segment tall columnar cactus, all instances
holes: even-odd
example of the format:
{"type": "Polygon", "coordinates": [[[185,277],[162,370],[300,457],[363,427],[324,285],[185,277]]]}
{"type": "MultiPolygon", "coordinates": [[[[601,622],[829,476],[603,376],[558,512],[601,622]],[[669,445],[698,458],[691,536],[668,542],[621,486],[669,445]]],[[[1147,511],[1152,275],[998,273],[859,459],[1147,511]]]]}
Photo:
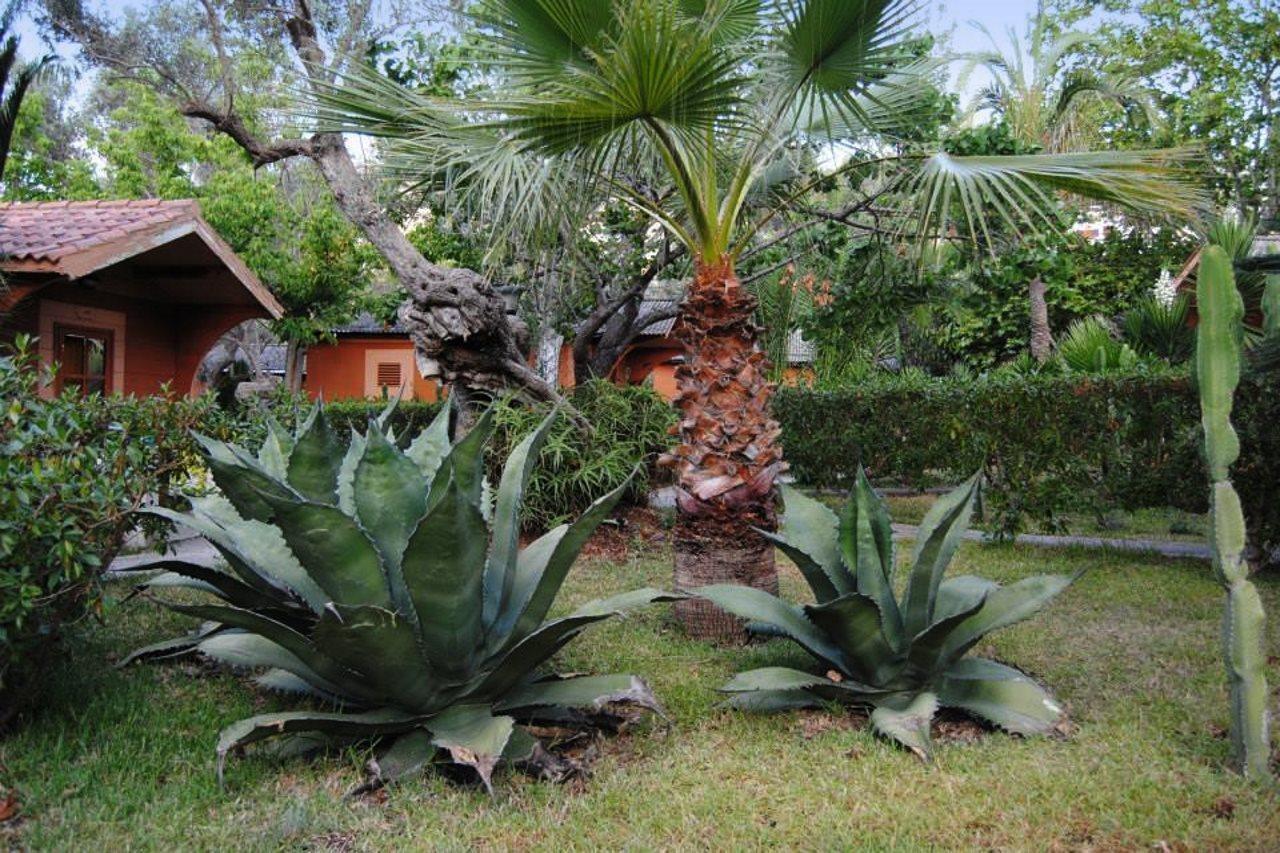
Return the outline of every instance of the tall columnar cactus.
{"type": "Polygon", "coordinates": [[[1259,781],[1269,777],[1268,691],[1266,686],[1263,647],[1264,610],[1257,590],[1249,580],[1245,557],[1245,523],[1239,499],[1230,479],[1230,468],[1239,455],[1239,441],[1230,419],[1234,395],[1241,371],[1241,322],[1244,311],[1243,302],[1235,284],[1231,260],[1223,249],[1210,245],[1202,255],[1197,288],[1199,319],[1196,364],[1211,488],[1212,544],[1216,576],[1227,592],[1223,628],[1224,651],[1230,690],[1232,745],[1236,762],[1244,774],[1259,781]]]}

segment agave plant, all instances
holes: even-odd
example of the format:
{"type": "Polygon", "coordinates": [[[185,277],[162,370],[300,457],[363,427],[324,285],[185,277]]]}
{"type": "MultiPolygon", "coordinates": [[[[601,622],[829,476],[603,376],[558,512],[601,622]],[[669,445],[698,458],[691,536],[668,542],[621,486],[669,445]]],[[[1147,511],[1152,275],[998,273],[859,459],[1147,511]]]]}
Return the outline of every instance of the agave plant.
{"type": "Polygon", "coordinates": [[[514,449],[506,463],[491,507],[483,481],[483,450],[493,424],[487,412],[461,441],[449,443],[447,409],[415,439],[397,441],[384,414],[344,449],[318,406],[294,436],[274,424],[256,457],[235,446],[200,437],[203,453],[221,495],[191,498],[190,511],[149,510],[202,533],[226,560],[224,569],[165,559],[143,568],[163,570],[143,586],[152,591],[174,586],[194,587],[220,599],[215,603],[164,603],[171,609],[205,621],[197,633],[135,652],[134,660],[198,651],[220,662],[265,670],[257,680],[270,688],[312,695],[335,708],[262,714],[224,728],[216,746],[219,781],[229,752],[270,737],[290,736],[292,746],[379,738],[384,748],[370,767],[372,785],[403,779],[442,759],[474,768],[486,787],[498,762],[529,763],[544,770],[561,769],[524,725],[547,720],[571,724],[615,701],[659,709],[645,683],[630,675],[543,677],[536,672],[553,654],[588,626],[634,606],[670,597],[647,588],[589,603],[563,618],[544,621],[578,552],[626,488],[625,484],[592,504],[576,522],[559,526],[520,550],[517,538],[522,492],[555,413],[514,449]]]}
{"type": "Polygon", "coordinates": [[[830,702],[870,708],[873,727],[927,760],[931,756],[930,723],[939,706],[959,709],[1012,732],[1025,735],[1048,733],[1063,713],[1046,690],[1018,669],[967,653],[988,634],[1033,615],[1074,580],[1066,576],[1036,576],[1005,587],[975,576],[943,577],[967,526],[979,488],[978,475],[935,503],[920,526],[904,593],[895,593],[893,533],[886,509],[861,470],[851,496],[838,515],[822,503],[784,487],[785,512],[779,532],[769,537],[796,563],[813,592],[816,604],[800,606],[752,588],[718,584],[693,591],[745,620],[759,634],[789,637],[822,662],[825,675],[784,667],[768,667],[741,673],[721,689],[731,695],[728,705],[746,710],[769,711],[815,706],[830,702]]]}

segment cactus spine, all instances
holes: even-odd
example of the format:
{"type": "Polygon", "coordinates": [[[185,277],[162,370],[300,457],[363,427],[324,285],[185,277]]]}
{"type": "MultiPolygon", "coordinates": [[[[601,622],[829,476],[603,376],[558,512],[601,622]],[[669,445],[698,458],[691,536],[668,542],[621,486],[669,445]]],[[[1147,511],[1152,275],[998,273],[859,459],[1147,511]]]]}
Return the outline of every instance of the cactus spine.
{"type": "Polygon", "coordinates": [[[1256,589],[1248,579],[1249,571],[1244,555],[1246,540],[1245,523],[1240,501],[1230,479],[1230,468],[1239,455],[1239,441],[1230,419],[1234,395],[1241,371],[1241,322],[1244,311],[1243,302],[1235,284],[1231,260],[1219,246],[1209,246],[1202,255],[1197,287],[1198,320],[1196,365],[1207,459],[1211,483],[1212,544],[1215,573],[1226,592],[1223,639],[1231,706],[1231,736],[1235,761],[1244,775],[1260,781],[1269,778],[1270,743],[1263,643],[1264,610],[1256,589]]]}

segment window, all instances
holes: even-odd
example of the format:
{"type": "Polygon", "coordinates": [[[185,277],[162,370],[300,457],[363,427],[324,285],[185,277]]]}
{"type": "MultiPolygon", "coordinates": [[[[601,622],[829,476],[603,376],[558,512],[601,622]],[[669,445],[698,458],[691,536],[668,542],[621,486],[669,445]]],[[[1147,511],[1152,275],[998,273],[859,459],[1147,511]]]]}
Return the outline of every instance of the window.
{"type": "Polygon", "coordinates": [[[400,348],[370,347],[364,350],[364,397],[374,399],[382,399],[402,394],[402,399],[409,400],[414,399],[414,380],[415,374],[413,350],[409,347],[400,348]]]}
{"type": "Polygon", "coordinates": [[[397,362],[379,362],[376,369],[377,385],[381,388],[388,389],[394,392],[399,390],[402,383],[401,364],[397,362]]]}
{"type": "Polygon", "coordinates": [[[67,388],[78,389],[81,394],[108,393],[112,390],[111,385],[113,337],[112,330],[70,326],[55,324],[54,329],[55,348],[54,357],[60,367],[56,377],[56,391],[60,393],[67,388]]]}

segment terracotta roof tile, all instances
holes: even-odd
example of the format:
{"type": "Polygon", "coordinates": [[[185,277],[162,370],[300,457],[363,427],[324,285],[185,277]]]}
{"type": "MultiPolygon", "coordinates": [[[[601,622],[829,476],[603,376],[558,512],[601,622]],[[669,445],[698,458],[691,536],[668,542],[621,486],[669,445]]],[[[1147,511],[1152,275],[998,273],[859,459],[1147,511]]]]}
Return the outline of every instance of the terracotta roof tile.
{"type": "Polygon", "coordinates": [[[148,200],[66,202],[13,202],[0,204],[0,254],[9,260],[55,263],[63,258],[130,235],[199,214],[198,204],[192,200],[148,200]]]}

